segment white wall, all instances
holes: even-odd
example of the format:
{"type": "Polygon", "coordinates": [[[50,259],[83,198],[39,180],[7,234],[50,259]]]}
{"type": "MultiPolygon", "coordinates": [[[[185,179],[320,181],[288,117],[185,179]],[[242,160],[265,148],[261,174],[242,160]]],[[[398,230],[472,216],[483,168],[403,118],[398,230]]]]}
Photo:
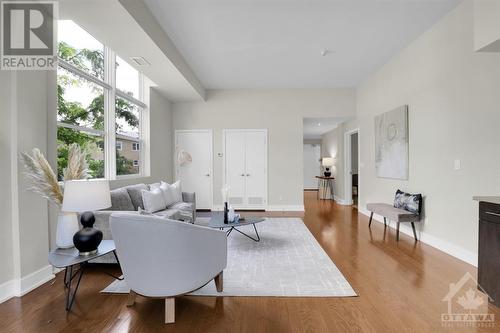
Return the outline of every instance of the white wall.
{"type": "Polygon", "coordinates": [[[361,169],[360,180],[360,207],[365,208],[367,202],[392,202],[396,189],[423,193],[426,197],[425,203],[426,219],[420,226],[422,240],[473,263],[477,262],[478,222],[478,204],[472,201],[472,195],[498,195],[500,191],[500,130],[500,54],[490,53],[474,53],[473,48],[473,14],[471,1],[465,1],[395,57],[387,64],[363,83],[357,90],[357,124],[360,128],[361,169]],[[374,116],[405,104],[409,105],[410,172],[408,181],[389,180],[377,178],[375,173],[374,132],[374,116]],[[462,170],[454,170],[454,159],[462,160],[462,170]]]}
{"type": "Polygon", "coordinates": [[[268,179],[269,199],[268,204],[278,209],[298,209],[303,207],[303,161],[302,152],[303,140],[302,125],[304,117],[353,116],[355,111],[354,89],[324,89],[320,90],[219,90],[207,91],[207,102],[199,102],[177,103],[173,104],[174,129],[214,129],[214,205],[221,205],[220,189],[222,186],[222,158],[216,155],[222,152],[222,129],[229,128],[243,128],[268,129],[269,141],[268,153],[269,173],[268,179]]]}
{"type": "MultiPolygon", "coordinates": [[[[0,253],[2,253],[0,264],[0,286],[14,278],[13,255],[11,209],[12,202],[11,185],[11,169],[10,167],[11,143],[10,123],[11,119],[10,115],[11,101],[11,86],[10,77],[12,72],[8,71],[0,71],[0,156],[2,163],[0,163],[0,210],[2,214],[0,221],[0,253]]],[[[2,292],[0,289],[0,303],[2,299],[2,292]]]]}
{"type": "Polygon", "coordinates": [[[2,189],[2,196],[9,196],[3,205],[6,210],[2,224],[6,228],[2,232],[2,251],[6,251],[1,263],[2,269],[0,275],[0,301],[14,295],[21,295],[53,277],[52,269],[47,262],[47,255],[49,247],[48,234],[48,210],[47,203],[37,195],[27,190],[30,185],[23,173],[23,168],[18,159],[19,153],[37,147],[46,155],[48,135],[47,131],[49,98],[50,92],[49,83],[52,72],[46,71],[26,71],[10,72],[0,71],[2,86],[2,119],[7,122],[2,124],[2,156],[2,164],[6,167],[2,171],[2,182],[8,186],[2,189]]]}

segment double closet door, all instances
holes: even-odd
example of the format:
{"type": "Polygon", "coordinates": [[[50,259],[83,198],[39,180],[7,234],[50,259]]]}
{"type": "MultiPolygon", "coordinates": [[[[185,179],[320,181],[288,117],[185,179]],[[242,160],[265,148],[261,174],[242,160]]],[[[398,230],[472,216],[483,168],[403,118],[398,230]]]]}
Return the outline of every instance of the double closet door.
{"type": "Polygon", "coordinates": [[[265,209],[267,204],[267,130],[243,130],[229,129],[223,131],[224,153],[224,183],[230,187],[228,202],[236,209],[265,209]]]}

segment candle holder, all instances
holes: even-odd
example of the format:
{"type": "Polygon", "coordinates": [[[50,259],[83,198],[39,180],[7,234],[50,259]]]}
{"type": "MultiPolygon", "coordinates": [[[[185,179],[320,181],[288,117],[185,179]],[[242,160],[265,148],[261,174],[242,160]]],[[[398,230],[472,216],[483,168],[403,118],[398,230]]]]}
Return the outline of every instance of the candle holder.
{"type": "Polygon", "coordinates": [[[226,201],[224,204],[224,224],[228,224],[229,223],[228,218],[228,204],[226,201]]]}

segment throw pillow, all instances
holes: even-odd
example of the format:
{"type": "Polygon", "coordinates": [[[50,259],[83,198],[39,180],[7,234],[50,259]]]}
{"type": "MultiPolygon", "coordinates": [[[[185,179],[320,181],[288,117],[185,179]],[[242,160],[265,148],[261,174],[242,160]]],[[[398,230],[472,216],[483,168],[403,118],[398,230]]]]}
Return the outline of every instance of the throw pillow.
{"type": "Polygon", "coordinates": [[[159,189],[154,189],[150,191],[144,190],[142,190],[142,199],[144,206],[144,210],[151,213],[166,209],[166,205],[164,197],[162,191],[159,189]]]}
{"type": "Polygon", "coordinates": [[[159,188],[162,192],[165,200],[166,206],[169,207],[174,204],[176,203],[176,199],[174,195],[173,190],[171,190],[171,185],[163,181],[160,184],[159,188]]]}
{"type": "Polygon", "coordinates": [[[174,200],[174,203],[182,202],[182,193],[181,184],[180,180],[170,185],[170,191],[172,196],[172,200],[174,200]]]}
{"type": "Polygon", "coordinates": [[[403,209],[415,214],[420,215],[421,211],[422,203],[422,194],[411,194],[401,191],[398,189],[395,195],[394,206],[396,208],[403,209]]]}

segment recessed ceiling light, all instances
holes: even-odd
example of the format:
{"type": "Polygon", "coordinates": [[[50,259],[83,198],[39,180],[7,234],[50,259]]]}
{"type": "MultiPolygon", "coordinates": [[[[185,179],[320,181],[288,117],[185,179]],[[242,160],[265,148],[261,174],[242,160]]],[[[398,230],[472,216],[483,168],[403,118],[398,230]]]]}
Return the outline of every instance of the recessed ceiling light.
{"type": "Polygon", "coordinates": [[[321,126],[321,123],[318,123],[318,126],[321,126]]]}
{"type": "Polygon", "coordinates": [[[329,54],[329,50],[325,49],[323,51],[322,49],[320,53],[321,55],[322,56],[327,56],[325,55],[329,54]]]}

